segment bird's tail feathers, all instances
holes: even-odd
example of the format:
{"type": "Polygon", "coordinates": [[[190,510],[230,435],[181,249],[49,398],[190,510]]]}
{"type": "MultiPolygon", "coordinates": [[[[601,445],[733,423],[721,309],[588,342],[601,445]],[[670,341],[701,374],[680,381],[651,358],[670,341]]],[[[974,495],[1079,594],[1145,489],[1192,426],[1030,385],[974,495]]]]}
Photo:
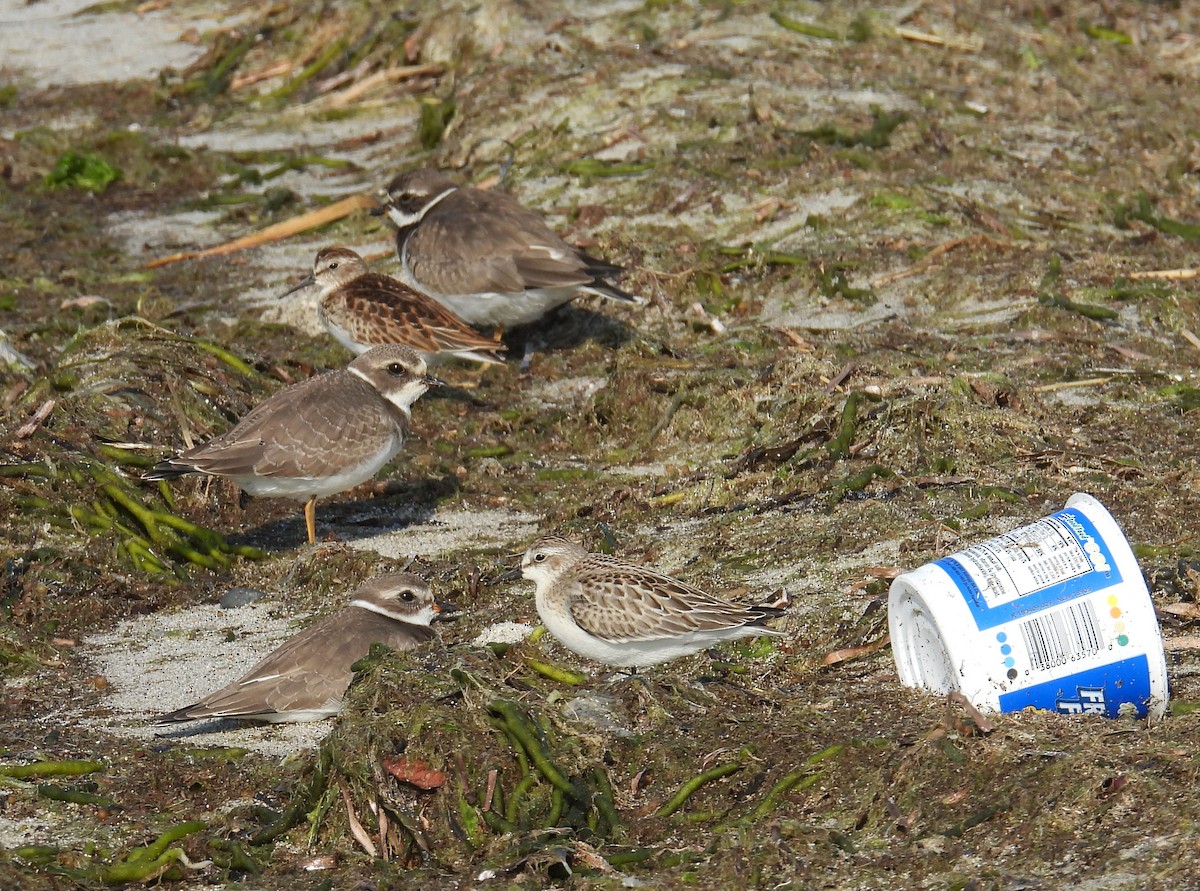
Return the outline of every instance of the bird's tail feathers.
{"type": "Polygon", "coordinates": [[[143,475],[142,479],[148,481],[171,480],[195,472],[196,468],[192,465],[181,461],[177,457],[160,462],[143,475]]]}
{"type": "Polygon", "coordinates": [[[786,589],[782,589],[772,600],[753,605],[753,609],[763,614],[763,619],[775,617],[783,614],[792,604],[792,599],[790,594],[786,589]]]}

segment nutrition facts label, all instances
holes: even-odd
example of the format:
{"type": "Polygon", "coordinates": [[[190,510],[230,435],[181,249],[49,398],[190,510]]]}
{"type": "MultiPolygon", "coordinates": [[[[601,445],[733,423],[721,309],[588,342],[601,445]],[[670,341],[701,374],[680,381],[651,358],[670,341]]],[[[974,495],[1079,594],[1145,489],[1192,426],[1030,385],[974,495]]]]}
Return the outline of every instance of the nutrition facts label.
{"type": "Polygon", "coordinates": [[[960,590],[980,629],[992,627],[1065,602],[1120,582],[1121,578],[1106,544],[1087,518],[1080,512],[1068,509],[937,562],[960,590]]]}

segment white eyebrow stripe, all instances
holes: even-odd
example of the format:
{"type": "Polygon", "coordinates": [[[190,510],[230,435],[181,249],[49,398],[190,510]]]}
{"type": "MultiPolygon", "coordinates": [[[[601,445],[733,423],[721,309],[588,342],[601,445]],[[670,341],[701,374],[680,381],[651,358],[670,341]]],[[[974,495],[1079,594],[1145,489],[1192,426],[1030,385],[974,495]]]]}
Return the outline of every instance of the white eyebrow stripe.
{"type": "Polygon", "coordinates": [[[458,186],[452,186],[439,195],[425,207],[425,214],[450,194],[458,189],[458,186]]]}
{"type": "Polygon", "coordinates": [[[446,197],[458,189],[458,186],[452,186],[434,198],[417,213],[402,213],[394,204],[388,203],[386,211],[387,215],[396,224],[398,228],[405,229],[420,222],[429,211],[446,197]]]}

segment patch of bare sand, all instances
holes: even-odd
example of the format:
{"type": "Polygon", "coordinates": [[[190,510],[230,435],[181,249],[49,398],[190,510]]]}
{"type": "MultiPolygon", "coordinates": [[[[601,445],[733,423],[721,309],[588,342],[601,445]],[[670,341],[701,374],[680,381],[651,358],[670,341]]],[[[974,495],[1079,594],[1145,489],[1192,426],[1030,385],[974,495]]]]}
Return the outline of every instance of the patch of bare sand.
{"type": "Polygon", "coordinates": [[[316,745],[332,726],[328,720],[303,724],[254,725],[230,721],[201,721],[178,725],[155,725],[152,720],[158,714],[187,705],[234,680],[308,622],[296,620],[281,603],[273,600],[230,609],[208,604],[170,613],[157,613],[125,621],[110,633],[86,637],[81,652],[108,681],[110,690],[104,701],[109,713],[77,719],[121,736],[147,740],[194,742],[206,746],[235,746],[282,758],[316,745]]]}
{"type": "MultiPolygon", "coordinates": [[[[235,746],[282,758],[316,745],[332,727],[329,721],[294,724],[261,725],[231,721],[201,721],[180,725],[155,726],[154,716],[195,701],[241,676],[255,663],[311,621],[293,616],[285,603],[272,599],[228,610],[210,603],[171,613],[157,613],[124,621],[113,632],[86,637],[82,653],[109,682],[105,714],[73,719],[123,736],[146,740],[192,741],[208,746],[235,746]]],[[[530,537],[538,531],[534,514],[493,510],[440,512],[432,522],[349,542],[357,549],[374,551],[391,558],[432,556],[461,549],[466,544],[482,548],[530,537]]]]}

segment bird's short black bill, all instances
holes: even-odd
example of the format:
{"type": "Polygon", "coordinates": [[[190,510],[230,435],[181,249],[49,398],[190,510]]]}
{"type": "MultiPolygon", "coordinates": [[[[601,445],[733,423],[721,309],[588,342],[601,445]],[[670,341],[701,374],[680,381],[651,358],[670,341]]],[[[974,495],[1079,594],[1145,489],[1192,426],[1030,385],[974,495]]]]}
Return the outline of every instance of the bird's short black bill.
{"type": "Polygon", "coordinates": [[[278,295],[276,299],[282,299],[296,292],[315,285],[315,277],[310,274],[303,279],[294,287],[283,293],[278,295]]]}
{"type": "Polygon", "coordinates": [[[522,576],[522,570],[519,566],[485,582],[489,586],[514,580],[522,576]]]}

